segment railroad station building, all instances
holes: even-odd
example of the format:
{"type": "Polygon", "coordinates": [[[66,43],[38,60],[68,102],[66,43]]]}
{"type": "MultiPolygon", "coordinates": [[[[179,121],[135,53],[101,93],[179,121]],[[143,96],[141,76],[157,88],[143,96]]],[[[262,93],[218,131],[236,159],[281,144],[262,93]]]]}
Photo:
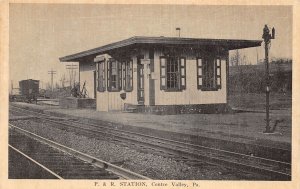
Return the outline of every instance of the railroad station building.
{"type": "Polygon", "coordinates": [[[258,40],[238,40],[216,39],[183,38],[175,37],[134,37],[114,43],[59,58],[61,62],[79,62],[79,78],[81,86],[84,82],[90,98],[96,99],[96,109],[99,111],[116,111],[151,112],[159,114],[169,113],[173,114],[180,113],[210,113],[226,111],[228,99],[229,51],[232,50],[260,46],[262,41],[258,40]]]}

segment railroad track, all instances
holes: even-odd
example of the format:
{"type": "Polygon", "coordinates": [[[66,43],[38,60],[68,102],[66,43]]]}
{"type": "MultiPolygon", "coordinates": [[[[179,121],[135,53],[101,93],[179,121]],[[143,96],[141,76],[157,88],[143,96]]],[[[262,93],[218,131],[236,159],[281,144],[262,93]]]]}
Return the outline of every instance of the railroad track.
{"type": "Polygon", "coordinates": [[[48,172],[53,176],[59,179],[133,179],[137,180],[144,179],[151,179],[146,177],[125,169],[101,160],[70,148],[20,128],[10,124],[9,127],[9,148],[25,157],[38,165],[48,172]]]}
{"type": "Polygon", "coordinates": [[[227,151],[183,142],[161,138],[144,134],[121,130],[115,129],[107,126],[103,126],[92,124],[86,124],[82,128],[82,123],[76,122],[72,122],[72,123],[60,120],[56,120],[52,117],[44,114],[40,114],[35,113],[38,119],[42,119],[55,124],[53,126],[62,129],[74,131],[83,134],[96,138],[101,138],[103,141],[103,136],[108,140],[112,140],[120,144],[143,150],[166,157],[170,157],[176,160],[180,160],[192,165],[202,164],[203,162],[214,165],[220,165],[241,170],[260,174],[269,177],[274,180],[291,180],[291,164],[285,162],[264,158],[227,151]]]}
{"type": "MultiPolygon", "coordinates": [[[[114,128],[118,130],[123,130],[123,132],[127,132],[131,131],[137,133],[143,134],[144,133],[149,133],[148,135],[156,136],[160,138],[167,138],[172,140],[201,145],[202,146],[208,146],[212,148],[216,148],[222,150],[234,152],[241,154],[245,154],[279,161],[284,162],[291,163],[291,152],[290,145],[282,144],[274,146],[274,144],[267,141],[248,140],[244,143],[234,140],[224,140],[221,138],[211,138],[204,135],[195,135],[180,133],[154,130],[149,128],[144,128],[134,127],[130,126],[101,120],[101,126],[97,120],[88,119],[84,118],[78,119],[78,117],[65,118],[60,115],[54,117],[46,114],[42,111],[31,110],[27,110],[11,104],[10,106],[16,111],[16,109],[20,111],[25,111],[30,114],[34,113],[33,114],[45,117],[45,116],[52,119],[56,119],[72,121],[72,123],[78,123],[86,125],[92,125],[104,127],[108,127],[109,129],[114,128]]],[[[19,116],[15,116],[9,119],[11,120],[16,119],[23,119],[19,116]]],[[[24,113],[18,112],[13,112],[17,114],[25,115],[24,113]]],[[[240,136],[231,136],[234,138],[240,136]]],[[[24,119],[30,119],[28,117],[24,119]]]]}

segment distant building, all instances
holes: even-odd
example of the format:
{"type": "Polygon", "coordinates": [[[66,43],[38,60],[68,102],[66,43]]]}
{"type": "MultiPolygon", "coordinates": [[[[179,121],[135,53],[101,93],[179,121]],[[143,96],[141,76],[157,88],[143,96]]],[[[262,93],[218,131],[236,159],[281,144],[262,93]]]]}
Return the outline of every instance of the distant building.
{"type": "Polygon", "coordinates": [[[260,46],[262,41],[252,40],[197,39],[193,38],[155,37],[133,37],[128,39],[60,58],[60,62],[79,62],[80,80],[81,86],[85,81],[85,86],[91,98],[96,98],[97,110],[101,111],[122,110],[130,110],[142,112],[171,113],[185,113],[208,112],[223,111],[226,107],[227,103],[229,54],[229,50],[239,49],[260,46]]]}

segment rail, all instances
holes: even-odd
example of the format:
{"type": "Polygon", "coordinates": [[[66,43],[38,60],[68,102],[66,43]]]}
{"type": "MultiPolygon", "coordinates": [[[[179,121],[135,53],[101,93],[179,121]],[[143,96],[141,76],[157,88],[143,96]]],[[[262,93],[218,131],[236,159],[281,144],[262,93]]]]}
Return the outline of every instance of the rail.
{"type": "Polygon", "coordinates": [[[144,180],[150,180],[150,178],[144,176],[131,171],[117,166],[109,163],[107,162],[91,156],[87,154],[78,151],[63,145],[50,140],[33,133],[20,128],[11,124],[9,124],[9,126],[19,132],[37,140],[53,147],[59,150],[70,154],[84,161],[91,163],[96,166],[101,168],[105,168],[108,171],[110,171],[115,174],[125,179],[144,180]]]}

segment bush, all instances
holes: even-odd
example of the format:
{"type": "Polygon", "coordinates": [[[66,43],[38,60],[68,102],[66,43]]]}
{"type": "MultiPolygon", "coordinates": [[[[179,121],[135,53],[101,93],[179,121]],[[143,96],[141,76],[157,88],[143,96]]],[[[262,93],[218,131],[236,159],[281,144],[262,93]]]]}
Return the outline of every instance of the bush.
{"type": "MultiPolygon", "coordinates": [[[[266,88],[265,69],[264,65],[242,65],[240,66],[234,66],[229,68],[230,75],[229,76],[229,91],[232,95],[232,93],[264,93],[266,88]]],[[[271,91],[276,92],[292,92],[292,77],[291,62],[286,63],[286,62],[279,61],[277,62],[272,62],[270,65],[270,87],[271,91]]]]}

